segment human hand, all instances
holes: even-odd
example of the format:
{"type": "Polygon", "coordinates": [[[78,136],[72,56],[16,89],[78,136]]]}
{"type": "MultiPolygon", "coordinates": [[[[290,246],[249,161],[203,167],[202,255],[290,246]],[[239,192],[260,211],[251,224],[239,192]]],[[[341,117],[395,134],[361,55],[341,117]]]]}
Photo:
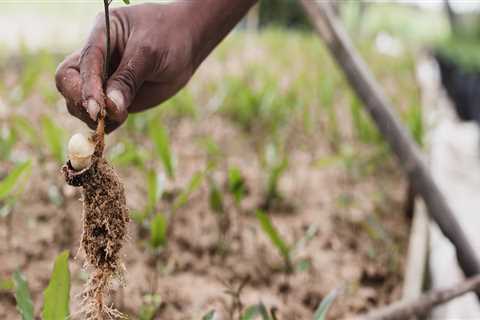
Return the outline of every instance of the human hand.
{"type": "Polygon", "coordinates": [[[172,96],[186,84],[194,71],[191,33],[189,29],[191,23],[188,19],[189,10],[186,5],[178,4],[161,5],[157,4],[143,4],[129,7],[115,8],[110,11],[111,39],[111,64],[109,68],[112,72],[105,86],[106,99],[103,88],[103,74],[106,49],[105,23],[103,15],[99,15],[84,48],[66,58],[57,69],[56,80],[57,87],[66,100],[68,111],[94,129],[99,111],[104,107],[107,112],[105,123],[107,132],[113,131],[126,120],[128,113],[141,111],[155,106],[172,96]]]}

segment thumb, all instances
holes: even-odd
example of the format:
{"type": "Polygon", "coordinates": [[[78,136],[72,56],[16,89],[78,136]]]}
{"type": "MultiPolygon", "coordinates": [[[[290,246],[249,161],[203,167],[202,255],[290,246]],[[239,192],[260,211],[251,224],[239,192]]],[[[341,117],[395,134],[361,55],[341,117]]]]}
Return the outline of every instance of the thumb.
{"type": "Polygon", "coordinates": [[[120,63],[120,64],[114,73],[107,82],[106,93],[109,99],[114,102],[119,112],[125,112],[132,103],[138,91],[151,71],[151,57],[150,50],[144,47],[127,47],[120,63]]]}

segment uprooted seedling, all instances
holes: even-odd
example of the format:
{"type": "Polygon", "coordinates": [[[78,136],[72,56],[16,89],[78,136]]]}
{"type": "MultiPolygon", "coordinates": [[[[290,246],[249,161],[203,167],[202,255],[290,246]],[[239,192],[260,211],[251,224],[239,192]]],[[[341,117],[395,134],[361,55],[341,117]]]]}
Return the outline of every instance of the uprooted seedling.
{"type": "Polygon", "coordinates": [[[103,128],[104,124],[103,115],[101,115],[98,126],[97,132],[87,139],[77,135],[73,136],[69,144],[69,160],[63,168],[64,175],[68,184],[82,188],[83,212],[83,230],[81,242],[81,246],[86,256],[87,267],[92,270],[86,287],[83,293],[84,311],[87,319],[103,319],[109,316],[118,316],[119,312],[108,306],[105,302],[105,296],[112,278],[116,277],[122,279],[123,268],[120,259],[120,250],[125,240],[127,232],[127,225],[129,220],[124,188],[113,168],[103,157],[104,139],[103,128]],[[87,154],[93,150],[92,154],[87,154]]]}

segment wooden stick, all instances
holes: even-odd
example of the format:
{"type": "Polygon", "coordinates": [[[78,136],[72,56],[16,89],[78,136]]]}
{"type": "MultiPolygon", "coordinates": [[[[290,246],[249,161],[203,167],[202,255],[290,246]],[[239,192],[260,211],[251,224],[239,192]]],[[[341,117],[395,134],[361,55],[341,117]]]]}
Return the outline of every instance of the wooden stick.
{"type": "Polygon", "coordinates": [[[450,288],[433,290],[416,298],[394,303],[386,307],[375,310],[366,315],[356,318],[356,320],[384,320],[409,319],[415,316],[420,316],[425,315],[435,306],[449,301],[471,291],[480,289],[480,275],[477,275],[462,282],[450,288]]]}
{"type": "Polygon", "coordinates": [[[452,242],[455,247],[459,264],[465,275],[469,277],[480,273],[480,264],[478,258],[453,213],[433,179],[425,164],[419,149],[393,112],[394,109],[365,63],[355,49],[341,23],[335,15],[328,1],[299,0],[307,13],[316,29],[325,42],[331,54],[345,74],[350,84],[362,101],[365,108],[371,116],[379,130],[390,145],[417,193],[422,197],[427,207],[430,216],[439,226],[444,235],[452,242]]]}

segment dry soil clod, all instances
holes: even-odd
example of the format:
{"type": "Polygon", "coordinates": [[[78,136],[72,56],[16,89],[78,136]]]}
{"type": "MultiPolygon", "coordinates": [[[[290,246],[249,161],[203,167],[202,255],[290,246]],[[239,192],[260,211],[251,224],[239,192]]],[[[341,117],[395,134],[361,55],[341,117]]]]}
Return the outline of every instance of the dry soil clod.
{"type": "Polygon", "coordinates": [[[62,169],[67,183],[74,186],[82,186],[83,216],[83,232],[81,242],[81,246],[85,253],[88,268],[93,269],[83,295],[86,319],[102,319],[120,316],[119,312],[107,306],[104,297],[109,288],[112,278],[122,274],[122,265],[120,259],[120,251],[126,238],[127,226],[129,220],[124,188],[113,168],[102,156],[104,143],[103,130],[103,117],[100,118],[98,131],[91,137],[96,144],[94,153],[92,157],[90,166],[79,171],[74,170],[70,160],[62,169]]]}

